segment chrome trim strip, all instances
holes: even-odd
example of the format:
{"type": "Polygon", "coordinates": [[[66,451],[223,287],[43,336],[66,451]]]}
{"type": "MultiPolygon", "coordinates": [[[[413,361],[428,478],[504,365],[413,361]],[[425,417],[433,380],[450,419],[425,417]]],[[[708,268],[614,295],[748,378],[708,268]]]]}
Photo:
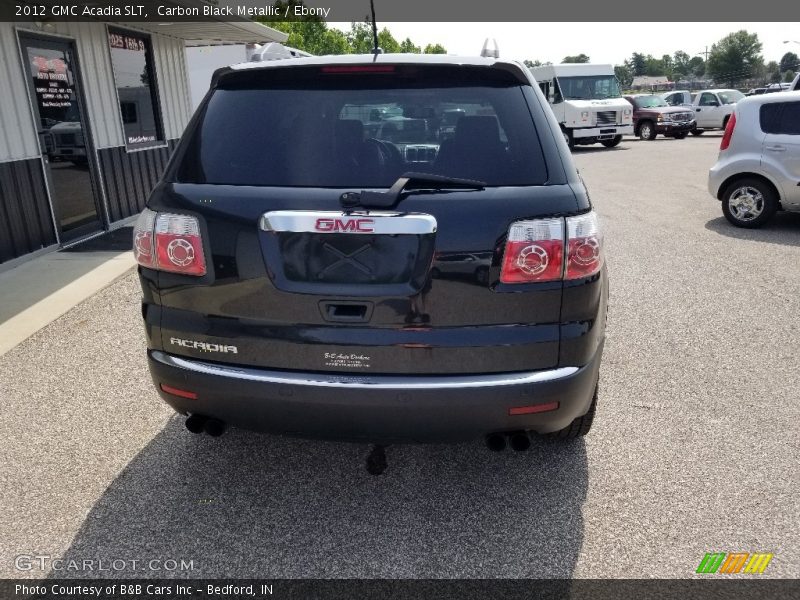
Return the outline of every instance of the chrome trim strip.
{"type": "Polygon", "coordinates": [[[305,211],[282,210],[267,212],[260,218],[260,229],[269,232],[349,233],[355,234],[410,235],[422,235],[435,233],[437,229],[437,221],[432,215],[418,213],[404,213],[380,211],[354,211],[349,213],[333,211],[305,211]]]}
{"type": "Polygon", "coordinates": [[[523,385],[553,381],[572,375],[578,371],[578,367],[564,367],[551,370],[483,375],[429,376],[392,376],[346,375],[315,373],[298,373],[274,371],[251,368],[226,366],[178,357],[154,350],[151,354],[153,359],[165,365],[202,374],[264,383],[351,389],[417,389],[424,390],[478,388],[504,386],[523,385]]]}

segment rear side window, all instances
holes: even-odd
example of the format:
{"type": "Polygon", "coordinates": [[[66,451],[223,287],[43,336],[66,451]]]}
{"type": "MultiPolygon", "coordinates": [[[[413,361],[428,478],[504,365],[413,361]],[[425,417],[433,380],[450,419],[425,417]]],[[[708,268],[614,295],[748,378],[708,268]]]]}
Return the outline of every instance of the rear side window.
{"type": "Polygon", "coordinates": [[[800,135],[800,102],[784,102],[780,103],[771,103],[762,105],[760,109],[760,123],[762,131],[766,133],[777,134],[800,135]]]}
{"type": "Polygon", "coordinates": [[[422,172],[479,180],[493,186],[542,184],[548,179],[541,145],[521,84],[508,74],[495,69],[384,65],[385,72],[363,73],[328,67],[267,69],[229,75],[213,93],[191,138],[176,173],[179,182],[241,185],[311,187],[389,187],[405,172],[422,172]]]}

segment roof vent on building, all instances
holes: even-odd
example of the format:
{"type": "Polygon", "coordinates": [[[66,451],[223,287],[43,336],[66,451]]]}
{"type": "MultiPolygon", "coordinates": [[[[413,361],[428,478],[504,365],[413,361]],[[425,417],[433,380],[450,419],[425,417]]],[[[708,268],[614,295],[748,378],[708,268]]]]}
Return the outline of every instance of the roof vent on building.
{"type": "Polygon", "coordinates": [[[485,41],[480,55],[483,57],[499,58],[499,48],[495,39],[491,39],[492,47],[489,47],[489,37],[485,41]]]}

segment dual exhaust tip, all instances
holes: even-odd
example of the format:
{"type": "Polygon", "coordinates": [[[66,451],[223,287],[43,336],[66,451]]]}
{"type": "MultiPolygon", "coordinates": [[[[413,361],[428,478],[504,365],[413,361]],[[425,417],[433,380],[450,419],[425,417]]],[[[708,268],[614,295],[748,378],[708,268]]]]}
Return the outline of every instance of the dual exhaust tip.
{"type": "Polygon", "coordinates": [[[195,434],[199,434],[203,432],[213,437],[219,437],[225,432],[226,426],[225,422],[214,418],[207,417],[197,414],[192,414],[186,419],[185,423],[186,429],[195,434]]]}
{"type": "Polygon", "coordinates": [[[523,431],[517,431],[505,434],[503,433],[494,433],[486,436],[486,445],[491,451],[498,452],[505,450],[508,445],[512,450],[520,452],[528,450],[532,444],[529,435],[523,431]]]}

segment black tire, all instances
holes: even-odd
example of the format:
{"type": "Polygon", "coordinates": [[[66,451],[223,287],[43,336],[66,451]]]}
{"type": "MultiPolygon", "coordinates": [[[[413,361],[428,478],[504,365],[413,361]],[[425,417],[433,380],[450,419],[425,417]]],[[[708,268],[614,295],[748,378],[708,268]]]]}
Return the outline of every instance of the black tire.
{"type": "Polygon", "coordinates": [[[682,132],[674,135],[674,138],[677,139],[684,139],[687,137],[688,133],[686,132],[682,132]]]}
{"type": "Polygon", "coordinates": [[[778,201],[776,193],[772,186],[760,179],[752,178],[743,178],[734,181],[723,191],[722,202],[723,214],[730,223],[738,227],[751,229],[760,227],[774,215],[778,208],[778,201]],[[745,197],[743,205],[736,200],[745,197]],[[749,211],[746,207],[748,204],[753,207],[749,211]],[[749,195],[749,199],[745,198],[749,195]]]}
{"type": "Polygon", "coordinates": [[[572,131],[566,129],[562,129],[562,133],[567,144],[571,152],[575,147],[575,143],[572,131]]]}
{"type": "Polygon", "coordinates": [[[699,136],[703,134],[705,130],[696,128],[691,131],[692,135],[697,136],[699,136]]]}
{"type": "Polygon", "coordinates": [[[601,140],[601,144],[607,148],[612,148],[617,146],[622,140],[622,135],[618,135],[610,140],[601,140]]]}
{"type": "Polygon", "coordinates": [[[646,120],[639,123],[638,128],[638,135],[641,140],[646,140],[651,141],[657,138],[657,132],[654,124],[650,120],[646,120]]]}
{"type": "Polygon", "coordinates": [[[573,439],[585,436],[590,431],[595,415],[599,389],[599,382],[595,388],[591,404],[587,412],[583,415],[573,420],[571,424],[561,430],[546,434],[542,437],[549,439],[573,439]]]}

